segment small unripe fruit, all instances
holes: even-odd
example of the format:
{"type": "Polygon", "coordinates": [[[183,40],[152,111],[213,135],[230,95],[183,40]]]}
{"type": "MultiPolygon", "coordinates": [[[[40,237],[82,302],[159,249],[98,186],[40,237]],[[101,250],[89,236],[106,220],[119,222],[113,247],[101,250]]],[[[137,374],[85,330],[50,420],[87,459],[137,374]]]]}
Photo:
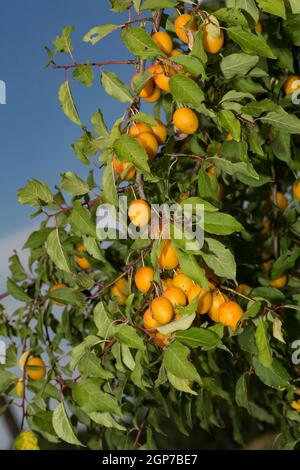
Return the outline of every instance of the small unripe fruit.
{"type": "Polygon", "coordinates": [[[25,385],[24,384],[24,378],[22,377],[18,379],[16,386],[16,395],[21,398],[24,396],[25,385]]]}
{"type": "Polygon", "coordinates": [[[151,303],[150,309],[154,319],[162,325],[169,323],[173,318],[174,314],[174,310],[172,304],[167,298],[160,296],[161,297],[156,297],[151,303]]]}
{"type": "MultiPolygon", "coordinates": [[[[79,256],[75,256],[75,263],[84,270],[87,270],[91,268],[91,264],[86,258],[79,256]]],[[[76,246],[76,252],[79,254],[86,252],[86,249],[83,243],[81,243],[76,246]]]]}
{"type": "Polygon", "coordinates": [[[142,267],[137,270],[135,276],[135,283],[138,290],[143,293],[147,293],[150,289],[154,278],[154,272],[153,268],[149,267],[142,267]]]}
{"type": "Polygon", "coordinates": [[[179,261],[177,253],[170,240],[165,240],[161,251],[160,254],[158,261],[159,266],[163,269],[175,269],[178,265],[179,261]]]}
{"type": "MultiPolygon", "coordinates": [[[[288,206],[288,201],[286,197],[282,192],[278,191],[276,195],[276,204],[277,206],[279,211],[283,213],[286,209],[288,206]]],[[[272,202],[272,196],[270,196],[271,200],[272,202]]]]}
{"type": "Polygon", "coordinates": [[[129,288],[127,280],[123,277],[121,279],[117,280],[115,284],[112,287],[110,293],[112,298],[116,297],[118,305],[125,305],[129,292],[129,288]]]}
{"type": "Polygon", "coordinates": [[[164,32],[157,32],[152,35],[151,39],[155,42],[161,51],[167,55],[169,56],[172,51],[173,47],[173,42],[171,37],[168,33],[164,32]]]}
{"type": "Polygon", "coordinates": [[[28,359],[25,365],[25,370],[28,377],[35,381],[41,380],[45,377],[46,373],[46,367],[44,361],[39,357],[33,357],[28,359]]]}
{"type": "Polygon", "coordinates": [[[174,112],[173,117],[173,123],[174,125],[177,129],[185,134],[190,135],[195,134],[198,129],[199,125],[199,121],[197,116],[195,112],[192,110],[188,108],[179,108],[174,112]]]}
{"type": "Polygon", "coordinates": [[[228,326],[234,331],[236,330],[238,322],[239,322],[242,317],[244,312],[243,311],[239,304],[233,301],[227,301],[220,306],[218,314],[219,314],[219,322],[226,326],[228,326]]]}
{"type": "Polygon", "coordinates": [[[38,445],[38,440],[34,433],[30,431],[22,431],[17,437],[14,442],[13,447],[14,450],[25,451],[31,451],[40,450],[39,446],[38,445]]]}
{"type": "Polygon", "coordinates": [[[294,182],[293,187],[293,196],[296,200],[300,201],[300,179],[298,179],[294,182]]]}
{"type": "Polygon", "coordinates": [[[131,221],[135,226],[140,227],[144,226],[145,225],[150,221],[151,215],[151,210],[149,205],[146,201],[139,199],[131,202],[131,203],[128,210],[128,215],[131,221]]]}
{"type": "Polygon", "coordinates": [[[196,31],[197,27],[197,22],[196,24],[195,18],[188,14],[184,14],[177,17],[174,23],[175,32],[179,39],[186,44],[188,44],[189,40],[188,33],[187,35],[187,30],[196,31]]]}
{"type": "Polygon", "coordinates": [[[258,21],[255,26],[255,31],[258,33],[262,33],[263,29],[262,23],[259,21],[258,21]]]}
{"type": "Polygon", "coordinates": [[[204,49],[207,53],[214,54],[220,51],[220,50],[223,46],[224,42],[224,34],[222,30],[220,30],[220,36],[217,38],[212,37],[208,32],[207,27],[207,25],[204,25],[202,29],[203,30],[203,34],[202,39],[204,49]]]}

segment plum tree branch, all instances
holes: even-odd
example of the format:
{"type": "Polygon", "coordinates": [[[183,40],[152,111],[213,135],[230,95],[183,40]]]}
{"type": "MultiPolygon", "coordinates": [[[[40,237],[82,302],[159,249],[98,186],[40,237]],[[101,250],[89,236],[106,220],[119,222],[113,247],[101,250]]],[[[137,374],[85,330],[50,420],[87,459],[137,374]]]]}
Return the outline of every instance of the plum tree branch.
{"type": "Polygon", "coordinates": [[[83,63],[77,63],[66,65],[53,65],[52,69],[59,69],[68,70],[74,68],[78,68],[82,66],[86,66],[99,67],[106,65],[137,65],[139,61],[137,60],[112,60],[110,61],[105,61],[95,62],[87,63],[89,62],[83,63]]]}

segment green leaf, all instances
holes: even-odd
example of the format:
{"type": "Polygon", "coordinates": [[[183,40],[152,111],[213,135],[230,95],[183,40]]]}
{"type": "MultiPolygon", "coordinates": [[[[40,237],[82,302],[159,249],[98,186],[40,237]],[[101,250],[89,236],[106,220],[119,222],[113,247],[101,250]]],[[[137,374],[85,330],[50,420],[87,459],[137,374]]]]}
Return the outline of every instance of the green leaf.
{"type": "Polygon", "coordinates": [[[116,429],[120,431],[126,431],[125,427],[117,423],[111,415],[110,413],[106,412],[102,413],[96,412],[92,412],[87,415],[93,420],[91,421],[93,421],[99,425],[103,426],[107,428],[112,428],[116,429]]]}
{"type": "Polygon", "coordinates": [[[90,189],[87,183],[86,183],[78,176],[73,172],[65,172],[67,173],[62,173],[62,177],[61,186],[63,190],[69,194],[76,196],[78,196],[83,195],[88,193],[90,189]]]}
{"type": "Polygon", "coordinates": [[[49,204],[53,201],[53,197],[49,188],[46,184],[39,181],[35,179],[31,179],[28,183],[24,188],[20,189],[17,193],[20,204],[25,204],[31,206],[36,206],[40,204],[49,204]]]}
{"type": "Polygon", "coordinates": [[[203,205],[204,207],[204,211],[207,212],[218,212],[218,208],[209,202],[199,197],[191,197],[189,198],[184,200],[180,202],[180,205],[184,207],[186,205],[191,205],[193,211],[196,210],[196,206],[199,205],[203,205]]]}
{"type": "Polygon", "coordinates": [[[43,246],[47,239],[49,235],[49,233],[54,229],[50,227],[45,227],[47,228],[42,228],[41,230],[35,231],[31,233],[23,247],[23,249],[34,249],[43,246]]]}
{"type": "Polygon", "coordinates": [[[188,77],[180,74],[175,74],[177,75],[172,76],[169,83],[171,91],[175,99],[178,103],[182,103],[188,105],[197,109],[204,100],[204,95],[202,91],[195,81],[188,77]]]}
{"type": "Polygon", "coordinates": [[[192,363],[187,359],[190,353],[190,349],[183,345],[178,342],[173,342],[175,343],[170,344],[168,348],[164,350],[163,359],[163,363],[168,373],[169,372],[180,379],[194,380],[199,383],[201,383],[201,379],[196,369],[192,363]]]}
{"type": "Polygon", "coordinates": [[[53,41],[53,43],[55,47],[55,53],[59,52],[63,53],[61,52],[71,53],[73,49],[71,42],[71,37],[70,39],[71,34],[75,28],[73,27],[75,26],[68,26],[63,29],[62,30],[61,35],[56,37],[53,41]]]}
{"type": "Polygon", "coordinates": [[[300,120],[294,115],[289,114],[285,113],[270,112],[259,120],[264,123],[272,126],[277,129],[284,131],[291,134],[300,134],[300,120]]]}
{"type": "Polygon", "coordinates": [[[198,394],[192,390],[190,384],[191,386],[191,381],[187,379],[183,379],[178,377],[174,375],[169,371],[167,371],[167,376],[169,381],[174,388],[180,391],[194,395],[198,394]]]}
{"type": "Polygon", "coordinates": [[[88,209],[82,206],[81,200],[76,200],[73,204],[73,208],[68,219],[68,220],[71,225],[73,229],[81,235],[89,235],[96,238],[96,228],[95,224],[91,219],[91,215],[88,209]]]}
{"type": "Polygon", "coordinates": [[[254,19],[255,23],[259,20],[259,11],[256,5],[255,0],[227,0],[226,5],[230,8],[240,9],[245,11],[254,19]]]}
{"type": "Polygon", "coordinates": [[[24,281],[27,277],[27,275],[22,265],[18,255],[15,253],[14,255],[9,258],[9,268],[12,275],[13,280],[17,282],[24,281]]]}
{"type": "Polygon", "coordinates": [[[205,68],[203,64],[200,59],[197,58],[192,55],[181,55],[179,56],[175,56],[170,58],[170,61],[182,66],[186,72],[190,73],[191,74],[196,77],[201,76],[204,80],[206,77],[205,68]]]}
{"type": "Polygon", "coordinates": [[[241,375],[236,383],[235,392],[235,399],[238,406],[246,408],[248,411],[249,407],[248,394],[247,379],[248,375],[246,371],[245,373],[241,375]]]}
{"type": "Polygon", "coordinates": [[[88,65],[81,65],[75,68],[72,75],[74,80],[79,79],[80,82],[87,87],[91,87],[93,84],[94,75],[93,70],[91,66],[87,64],[88,65]]]}
{"type": "Polygon", "coordinates": [[[59,90],[58,97],[64,113],[71,121],[80,126],[82,126],[81,120],[80,119],[78,113],[73,97],[70,87],[69,82],[66,80],[61,86],[59,90]]]}
{"type": "Polygon", "coordinates": [[[209,251],[210,253],[201,252],[201,255],[206,264],[213,270],[216,275],[230,279],[236,280],[236,263],[233,255],[231,251],[227,248],[219,241],[211,238],[206,237],[205,241],[208,245],[209,251]]]}
{"type": "Polygon", "coordinates": [[[126,344],[121,344],[121,346],[122,360],[126,367],[132,371],[135,369],[135,361],[129,348],[126,344]]]}
{"type": "Polygon", "coordinates": [[[260,302],[250,302],[248,305],[250,304],[250,307],[248,307],[242,318],[242,320],[246,320],[247,319],[256,317],[260,311],[262,306],[262,303],[260,302]]]}
{"type": "Polygon", "coordinates": [[[217,334],[212,331],[200,327],[200,328],[193,327],[185,331],[181,331],[176,333],[176,338],[182,343],[192,349],[200,347],[206,350],[210,350],[216,348],[220,343],[220,339],[217,334]]]}
{"type": "Polygon", "coordinates": [[[139,27],[132,27],[130,28],[124,28],[121,33],[121,38],[123,42],[127,48],[132,54],[141,58],[141,59],[154,58],[158,56],[165,56],[165,54],[160,50],[156,44],[145,30],[139,27]]]}
{"type": "Polygon", "coordinates": [[[62,270],[70,273],[71,272],[69,259],[61,243],[58,228],[55,228],[49,235],[47,241],[47,252],[50,258],[57,267],[62,270]]]}
{"type": "Polygon", "coordinates": [[[249,53],[253,52],[259,56],[266,57],[272,59],[276,59],[276,57],[263,36],[254,34],[249,31],[245,30],[240,27],[235,26],[228,28],[227,32],[229,37],[235,42],[239,45],[244,52],[249,53]]]}
{"type": "Polygon", "coordinates": [[[62,440],[71,444],[75,445],[84,446],[77,438],[73,430],[67,414],[63,403],[60,403],[56,408],[53,413],[52,421],[53,427],[56,433],[62,440]]]}
{"type": "Polygon", "coordinates": [[[245,17],[241,11],[236,8],[222,8],[214,12],[214,16],[220,21],[233,25],[238,25],[247,27],[248,23],[245,17]]]}
{"type": "Polygon", "coordinates": [[[89,42],[93,45],[96,45],[95,44],[115,30],[120,28],[120,26],[119,25],[111,24],[107,24],[105,25],[94,27],[91,29],[84,35],[83,40],[85,42],[89,42]]]}
{"type": "Polygon", "coordinates": [[[139,336],[134,328],[126,324],[121,324],[116,326],[115,327],[114,332],[114,336],[122,343],[134,349],[142,350],[146,349],[145,348],[142,338],[139,336]]]}
{"type": "Polygon", "coordinates": [[[259,60],[258,56],[241,53],[236,54],[231,54],[225,57],[221,61],[220,66],[223,73],[226,79],[230,79],[236,76],[238,77],[247,75],[250,69],[251,69],[257,64],[259,60]]]}
{"type": "Polygon", "coordinates": [[[272,352],[269,344],[270,340],[268,333],[268,324],[266,320],[261,319],[258,324],[256,330],[255,337],[256,343],[258,350],[258,358],[261,364],[265,367],[271,367],[272,363],[272,352]]]}
{"type": "MultiPolygon", "coordinates": [[[[190,327],[194,320],[197,314],[193,313],[191,314],[187,315],[182,315],[180,319],[169,323],[166,325],[161,326],[157,328],[157,332],[164,334],[168,334],[181,330],[186,330],[190,327]]],[[[196,311],[197,306],[197,302],[195,308],[196,311]]]]}
{"type": "Polygon", "coordinates": [[[273,358],[272,367],[264,367],[259,361],[256,357],[253,357],[253,363],[254,369],[256,374],[265,385],[278,389],[286,388],[290,386],[289,382],[290,376],[281,364],[276,358],[273,358]]]}
{"type": "Polygon", "coordinates": [[[98,331],[97,333],[100,337],[105,339],[110,338],[114,335],[115,327],[115,326],[109,316],[104,306],[103,302],[99,302],[94,309],[93,316],[94,321],[98,331]]]}
{"type": "Polygon", "coordinates": [[[102,262],[107,264],[107,262],[99,246],[99,242],[93,237],[89,236],[84,236],[83,238],[83,242],[86,250],[88,254],[89,254],[96,259],[102,262]]]}
{"type": "Polygon", "coordinates": [[[83,355],[79,361],[78,365],[78,369],[82,377],[85,378],[91,375],[91,376],[107,380],[114,378],[114,375],[109,371],[104,369],[101,365],[101,361],[94,352],[88,352],[83,355]]]}
{"type": "Polygon", "coordinates": [[[123,134],[120,138],[115,141],[114,146],[114,150],[116,154],[118,159],[124,162],[131,162],[143,173],[150,173],[150,169],[148,163],[148,157],[146,152],[137,140],[127,134],[123,134]]]}
{"type": "Polygon", "coordinates": [[[112,413],[122,418],[122,413],[119,406],[117,399],[113,396],[100,390],[101,381],[98,379],[86,379],[81,381],[72,387],[72,395],[73,399],[77,402],[84,412],[88,414],[92,412],[107,412],[112,413]]]}
{"type": "Polygon", "coordinates": [[[150,126],[157,126],[157,122],[155,118],[151,115],[141,112],[139,112],[135,114],[130,118],[130,121],[135,122],[142,122],[147,124],[150,126]]]}
{"type": "Polygon", "coordinates": [[[286,14],[284,0],[257,0],[257,2],[261,10],[268,13],[278,16],[284,19],[286,19],[286,14]]]}
{"type": "Polygon", "coordinates": [[[16,383],[18,379],[17,375],[3,369],[0,369],[0,393],[4,395],[4,394],[7,390],[9,388],[14,384],[16,383]]]}
{"type": "Polygon", "coordinates": [[[231,133],[233,137],[233,139],[238,141],[240,138],[241,128],[240,123],[231,110],[221,110],[217,115],[216,121],[217,125],[229,133],[231,133]]]}
{"type": "Polygon", "coordinates": [[[174,7],[177,3],[176,1],[174,4],[174,0],[145,0],[142,5],[141,10],[142,11],[149,9],[153,10],[157,10],[163,8],[170,8],[174,7]]]}
{"type": "Polygon", "coordinates": [[[219,213],[209,213],[205,214],[204,223],[204,228],[206,232],[218,235],[229,235],[235,232],[241,232],[243,229],[242,225],[232,216],[228,214],[217,212],[219,213]]]}
{"type": "Polygon", "coordinates": [[[111,162],[109,162],[105,167],[102,177],[102,197],[104,202],[112,204],[117,207],[119,202],[118,200],[118,196],[115,183],[114,171],[113,166],[111,162]]]}
{"type": "Polygon", "coordinates": [[[107,139],[109,136],[109,132],[105,123],[104,118],[102,112],[99,110],[92,116],[91,121],[95,133],[104,139],[107,139]]]}
{"type": "Polygon", "coordinates": [[[213,157],[209,158],[210,162],[215,164],[219,169],[230,175],[233,175],[240,179],[240,177],[251,177],[259,182],[260,178],[259,176],[250,162],[250,161],[247,162],[243,161],[235,163],[220,157],[213,157]]]}
{"type": "Polygon", "coordinates": [[[292,11],[293,14],[300,14],[300,5],[298,1],[299,0],[289,0],[289,1],[292,11]]]}
{"type": "Polygon", "coordinates": [[[104,72],[103,70],[101,77],[101,83],[107,94],[121,102],[126,103],[130,103],[133,101],[133,97],[128,86],[120,80],[116,74],[112,72],[104,72]]]}
{"type": "Polygon", "coordinates": [[[80,307],[80,306],[84,306],[86,302],[86,298],[84,294],[83,294],[77,290],[72,288],[68,288],[64,287],[65,288],[56,289],[56,290],[52,292],[48,292],[47,297],[59,303],[67,305],[74,305],[80,307]]]}
{"type": "Polygon", "coordinates": [[[184,253],[178,252],[179,262],[184,274],[189,277],[193,280],[201,285],[201,286],[206,288],[208,285],[208,281],[207,281],[204,269],[199,266],[194,256],[184,253]]]}

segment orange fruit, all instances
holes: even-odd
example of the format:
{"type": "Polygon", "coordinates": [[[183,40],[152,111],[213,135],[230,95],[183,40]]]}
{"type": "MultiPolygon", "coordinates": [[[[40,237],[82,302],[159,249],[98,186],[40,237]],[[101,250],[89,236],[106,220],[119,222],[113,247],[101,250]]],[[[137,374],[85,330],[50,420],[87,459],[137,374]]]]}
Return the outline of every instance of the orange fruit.
{"type": "MultiPolygon", "coordinates": [[[[226,137],[226,141],[232,141],[233,139],[233,137],[231,133],[228,133],[226,137]]],[[[239,138],[235,141],[240,142],[240,138],[239,138]]]]}
{"type": "Polygon", "coordinates": [[[161,326],[161,324],[153,318],[150,308],[148,308],[144,313],[143,318],[143,322],[145,329],[150,330],[154,330],[160,326],[161,326]]]}
{"type": "Polygon", "coordinates": [[[115,297],[117,298],[117,302],[119,305],[123,305],[126,303],[127,297],[129,293],[129,289],[127,280],[124,277],[118,280],[117,280],[115,284],[111,287],[111,289],[110,293],[112,298],[115,297]]]}
{"type": "Polygon", "coordinates": [[[214,164],[208,167],[210,168],[207,169],[207,173],[210,178],[211,179],[215,177],[216,175],[216,170],[217,172],[216,165],[214,164]]]}
{"type": "Polygon", "coordinates": [[[91,263],[85,258],[77,256],[75,256],[75,262],[81,269],[85,270],[89,270],[91,267],[91,263]]]}
{"type": "Polygon", "coordinates": [[[81,243],[77,245],[76,248],[76,252],[80,254],[85,252],[86,250],[86,249],[83,243],[81,243]]]}
{"type": "Polygon", "coordinates": [[[292,191],[293,189],[293,196],[296,200],[300,201],[300,179],[298,179],[294,182],[293,186],[292,191]]]}
{"type": "MultiPolygon", "coordinates": [[[[154,88],[154,83],[152,79],[150,78],[147,82],[144,87],[139,94],[139,97],[143,98],[147,98],[152,95],[154,88]]],[[[141,72],[138,72],[132,77],[131,82],[131,87],[133,90],[134,92],[134,85],[133,87],[134,79],[140,75],[141,75],[141,72]]]]}
{"type": "MultiPolygon", "coordinates": [[[[276,195],[276,203],[277,207],[280,212],[284,212],[288,206],[288,201],[286,197],[282,192],[278,191],[276,195]]],[[[270,196],[271,201],[273,201],[272,196],[270,196]]]]}
{"type": "Polygon", "coordinates": [[[259,21],[258,21],[255,26],[255,31],[258,33],[262,33],[263,29],[262,23],[259,21]]]}
{"type": "Polygon", "coordinates": [[[173,286],[173,280],[170,278],[166,278],[168,279],[164,279],[160,282],[162,282],[162,286],[163,290],[167,290],[166,289],[173,286]]]}
{"type": "Polygon", "coordinates": [[[154,159],[157,154],[158,150],[158,142],[156,138],[153,134],[153,133],[146,132],[139,134],[136,138],[136,139],[141,145],[145,150],[150,160],[154,159]]]}
{"type": "Polygon", "coordinates": [[[292,94],[300,88],[300,76],[294,75],[292,75],[288,77],[288,78],[285,82],[283,87],[286,95],[292,94]]]}
{"type": "Polygon", "coordinates": [[[16,384],[16,390],[15,388],[16,394],[17,396],[21,398],[24,396],[24,392],[25,388],[24,383],[24,378],[22,377],[20,378],[19,378],[16,384]]]}
{"type": "Polygon", "coordinates": [[[136,137],[142,133],[152,133],[152,128],[148,125],[142,122],[133,122],[129,130],[129,135],[135,138],[136,137]]]}
{"type": "Polygon", "coordinates": [[[146,201],[139,199],[132,201],[128,209],[128,215],[131,221],[135,226],[140,227],[144,226],[145,225],[150,221],[151,215],[151,210],[149,205],[146,201]]]}
{"type": "Polygon", "coordinates": [[[243,294],[248,290],[252,288],[249,285],[245,284],[239,284],[237,288],[236,287],[236,292],[241,293],[239,294],[243,294]]]}
{"type": "Polygon", "coordinates": [[[153,299],[150,306],[150,309],[154,319],[162,325],[166,324],[172,321],[172,320],[174,316],[174,311],[173,306],[169,299],[165,298],[167,297],[160,296],[153,299]]]}
{"type": "Polygon", "coordinates": [[[273,263],[273,262],[270,258],[270,260],[265,261],[262,263],[262,267],[263,271],[267,272],[271,271],[273,263]]]}
{"type": "Polygon", "coordinates": [[[161,93],[160,89],[159,87],[155,87],[153,93],[153,94],[146,98],[144,98],[146,102],[152,103],[156,102],[160,99],[161,93]]]}
{"type": "Polygon", "coordinates": [[[153,79],[156,84],[160,89],[164,91],[169,92],[171,91],[169,85],[169,83],[170,77],[176,73],[175,70],[170,67],[166,66],[163,67],[162,65],[158,64],[154,64],[150,67],[149,67],[148,71],[153,74],[153,79]]]}
{"type": "Polygon", "coordinates": [[[212,303],[210,308],[208,312],[208,314],[213,321],[218,322],[219,322],[219,309],[222,304],[227,301],[228,301],[228,297],[220,291],[218,290],[215,292],[213,292],[212,297],[212,303]]]}
{"type": "Polygon", "coordinates": [[[284,274],[283,275],[276,279],[272,280],[270,280],[270,286],[275,288],[279,288],[280,289],[286,286],[288,277],[286,276],[288,275],[284,274]]]}
{"type": "Polygon", "coordinates": [[[222,144],[219,142],[215,142],[215,144],[214,145],[210,144],[208,145],[207,150],[206,150],[208,154],[211,154],[217,152],[217,153],[220,152],[221,148],[222,148],[222,144]]]}
{"type": "Polygon", "coordinates": [[[132,179],[135,176],[136,170],[135,166],[132,163],[128,162],[122,162],[119,160],[114,156],[113,159],[113,165],[114,169],[118,175],[122,177],[123,173],[127,170],[123,179],[128,180],[132,179]]]}
{"type": "Polygon", "coordinates": [[[202,40],[204,49],[207,53],[214,54],[220,51],[224,43],[224,34],[222,30],[220,30],[220,36],[217,38],[213,37],[208,33],[207,29],[207,25],[202,26],[203,33],[202,40]]]}
{"type": "Polygon", "coordinates": [[[167,55],[170,55],[172,51],[173,47],[173,42],[171,37],[168,33],[164,32],[155,32],[151,37],[151,38],[157,45],[162,52],[167,55]]]}
{"type": "Polygon", "coordinates": [[[183,55],[183,52],[182,51],[177,49],[173,49],[171,52],[170,57],[173,57],[183,55]]]}
{"type": "Polygon", "coordinates": [[[187,30],[196,31],[197,27],[197,22],[196,24],[195,18],[188,14],[184,14],[177,17],[174,23],[175,32],[179,39],[186,44],[188,44],[189,40],[187,32],[186,33],[187,30]]]}
{"type": "Polygon", "coordinates": [[[165,143],[167,139],[167,129],[165,125],[163,124],[161,120],[157,119],[157,125],[151,127],[153,133],[159,145],[161,145],[165,143]]]}
{"type": "MultiPolygon", "coordinates": [[[[62,283],[58,283],[54,285],[53,285],[50,290],[50,292],[54,292],[59,289],[65,288],[66,286],[66,285],[62,283]]],[[[64,307],[64,304],[58,302],[54,300],[52,300],[53,304],[58,305],[56,306],[64,307]]]]}
{"type": "Polygon", "coordinates": [[[39,357],[33,357],[28,359],[25,365],[25,370],[28,377],[35,381],[41,380],[45,377],[46,373],[46,367],[44,361],[39,357]]]}
{"type": "Polygon", "coordinates": [[[262,222],[263,228],[261,232],[263,235],[267,235],[270,234],[271,230],[271,222],[268,218],[264,218],[262,222]]]}
{"type": "Polygon", "coordinates": [[[218,311],[219,318],[219,322],[226,326],[228,326],[234,331],[236,330],[238,322],[242,317],[244,312],[243,311],[241,307],[237,302],[231,301],[229,300],[221,305],[219,308],[219,313],[218,311]]]}
{"type": "Polygon", "coordinates": [[[195,284],[189,291],[187,295],[189,303],[191,303],[194,298],[198,296],[198,300],[197,311],[199,314],[203,314],[207,313],[210,309],[212,305],[212,295],[210,291],[204,288],[202,288],[199,284],[195,284]]]}
{"type": "Polygon", "coordinates": [[[163,269],[174,269],[178,266],[179,260],[177,254],[177,253],[170,240],[165,240],[163,244],[163,246],[159,256],[158,261],[159,266],[163,269]]]}
{"type": "Polygon", "coordinates": [[[152,286],[152,282],[154,278],[154,272],[153,268],[149,267],[141,267],[136,271],[135,278],[135,283],[138,290],[143,293],[147,293],[151,287],[152,286]]]}
{"type": "MultiPolygon", "coordinates": [[[[163,297],[165,297],[170,301],[173,306],[173,307],[178,306],[184,307],[187,303],[187,299],[185,294],[180,288],[176,287],[168,287],[163,293],[163,297]]],[[[176,313],[176,308],[175,311],[176,313]]]]}
{"type": "Polygon", "coordinates": [[[190,134],[195,134],[199,126],[199,121],[197,116],[195,112],[192,110],[188,108],[179,108],[174,112],[173,117],[173,123],[174,125],[177,129],[185,134],[192,135],[190,134]]]}
{"type": "Polygon", "coordinates": [[[168,334],[166,334],[156,333],[153,339],[154,343],[161,348],[164,348],[168,343],[168,339],[170,335],[168,334]]]}
{"type": "Polygon", "coordinates": [[[192,280],[187,276],[184,274],[178,273],[180,274],[176,274],[173,278],[173,286],[180,288],[187,296],[188,291],[192,288],[194,284],[192,280]]]}

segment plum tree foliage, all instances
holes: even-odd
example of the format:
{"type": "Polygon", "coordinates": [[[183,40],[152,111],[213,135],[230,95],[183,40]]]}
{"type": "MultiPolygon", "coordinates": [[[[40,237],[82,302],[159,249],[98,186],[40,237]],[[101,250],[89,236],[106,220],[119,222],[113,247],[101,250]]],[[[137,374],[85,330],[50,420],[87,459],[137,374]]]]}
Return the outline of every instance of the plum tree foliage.
{"type": "Polygon", "coordinates": [[[72,26],[66,27],[48,49],[49,66],[67,73],[57,95],[64,114],[82,131],[72,146],[76,157],[91,170],[86,180],[71,171],[62,174],[60,184],[52,191],[47,184],[32,178],[18,193],[19,202],[35,208],[33,216],[42,218],[39,229],[31,234],[23,247],[30,251],[28,266],[23,267],[16,252],[10,259],[10,273],[6,292],[19,303],[14,313],[1,305],[0,334],[8,339],[6,364],[0,366],[0,391],[9,406],[18,406],[22,412],[21,432],[14,447],[23,449],[39,447],[37,441],[85,446],[91,449],[153,449],[160,446],[160,435],[169,435],[171,427],[186,435],[201,429],[213,434],[217,428],[223,428],[239,448],[258,433],[273,431],[277,446],[286,449],[296,448],[300,439],[300,373],[295,346],[300,337],[300,214],[298,177],[300,168],[298,78],[300,53],[300,7],[296,0],[231,0],[211,2],[171,0],[111,0],[106,5],[117,15],[115,24],[95,26],[82,39],[96,48],[99,40],[121,42],[127,49],[127,56],[107,62],[77,64],[73,61],[72,26]],[[127,197],[132,222],[141,227],[149,219],[149,204],[204,204],[204,246],[192,252],[171,232],[169,241],[160,238],[118,239],[107,245],[96,237],[96,210],[107,202],[117,207],[119,194],[127,197]],[[111,99],[124,103],[124,113],[109,130],[105,122],[105,109],[96,109],[88,124],[83,122],[71,88],[75,79],[84,87],[101,86],[111,99]],[[133,69],[130,86],[119,77],[123,64],[133,69]],[[60,55],[72,58],[69,65],[56,65],[60,55]],[[140,203],[146,211],[144,216],[135,209],[140,203]]]}

